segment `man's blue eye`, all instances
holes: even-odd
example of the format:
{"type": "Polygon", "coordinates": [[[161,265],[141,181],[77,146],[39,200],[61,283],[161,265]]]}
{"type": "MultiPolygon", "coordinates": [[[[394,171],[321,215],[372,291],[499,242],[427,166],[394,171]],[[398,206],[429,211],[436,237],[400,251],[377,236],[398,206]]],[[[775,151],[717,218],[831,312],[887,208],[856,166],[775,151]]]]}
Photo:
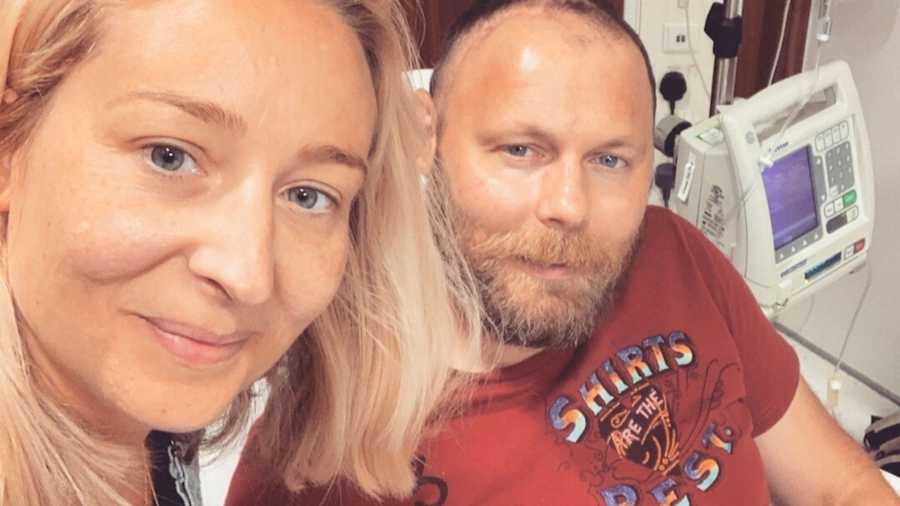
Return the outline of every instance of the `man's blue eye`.
{"type": "Polygon", "coordinates": [[[167,172],[174,172],[179,170],[183,167],[188,156],[183,150],[172,146],[164,145],[158,145],[150,148],[150,159],[153,164],[160,169],[167,172]]]}
{"type": "Polygon", "coordinates": [[[600,163],[610,168],[617,168],[622,161],[621,158],[614,155],[610,155],[601,155],[599,158],[600,163]]]}
{"type": "Polygon", "coordinates": [[[506,152],[511,155],[517,157],[524,157],[528,155],[530,151],[529,147],[522,145],[510,145],[505,148],[506,152]]]}
{"type": "Polygon", "coordinates": [[[320,191],[310,187],[297,187],[287,190],[287,199],[296,204],[303,209],[320,212],[324,212],[330,210],[335,204],[331,197],[320,191]]]}

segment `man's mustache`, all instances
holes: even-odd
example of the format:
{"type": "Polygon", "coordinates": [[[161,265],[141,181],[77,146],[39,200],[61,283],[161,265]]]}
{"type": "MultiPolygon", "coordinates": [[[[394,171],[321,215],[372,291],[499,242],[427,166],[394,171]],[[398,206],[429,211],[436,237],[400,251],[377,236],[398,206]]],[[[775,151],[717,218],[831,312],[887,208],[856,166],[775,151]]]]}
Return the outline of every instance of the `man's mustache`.
{"type": "Polygon", "coordinates": [[[515,259],[543,266],[560,266],[581,271],[591,271],[605,266],[604,256],[601,248],[583,234],[550,229],[538,231],[519,231],[493,235],[475,243],[466,245],[466,248],[483,260],[497,262],[507,259],[515,259]]]}

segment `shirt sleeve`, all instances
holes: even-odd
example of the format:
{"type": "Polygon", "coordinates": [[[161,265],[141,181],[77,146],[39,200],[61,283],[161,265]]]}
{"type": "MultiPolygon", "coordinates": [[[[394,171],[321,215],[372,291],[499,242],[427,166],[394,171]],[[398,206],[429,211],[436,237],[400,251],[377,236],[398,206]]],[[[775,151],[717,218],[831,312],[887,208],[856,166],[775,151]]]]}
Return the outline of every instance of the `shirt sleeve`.
{"type": "Polygon", "coordinates": [[[746,391],[745,401],[753,419],[753,436],[757,437],[772,428],[783,416],[792,402],[798,386],[800,375],[798,358],[794,350],[776,330],[764,314],[743,278],[718,248],[689,223],[679,219],[682,232],[689,243],[700,268],[704,273],[712,295],[729,326],[741,360],[746,391]]]}

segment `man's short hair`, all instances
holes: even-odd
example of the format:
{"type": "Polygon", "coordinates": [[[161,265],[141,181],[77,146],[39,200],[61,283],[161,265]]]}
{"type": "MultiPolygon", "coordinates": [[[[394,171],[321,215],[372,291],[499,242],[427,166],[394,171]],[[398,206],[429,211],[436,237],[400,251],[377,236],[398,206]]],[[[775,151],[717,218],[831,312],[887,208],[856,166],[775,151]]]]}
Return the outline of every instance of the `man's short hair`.
{"type": "Polygon", "coordinates": [[[638,34],[602,0],[476,0],[473,5],[454,21],[449,30],[444,42],[440,58],[435,66],[430,85],[430,93],[437,100],[446,83],[445,73],[454,53],[469,35],[497,16],[515,7],[540,7],[572,13],[594,24],[604,34],[616,37],[627,37],[639,50],[644,60],[653,103],[653,114],[656,109],[656,82],[648,53],[638,34]]]}

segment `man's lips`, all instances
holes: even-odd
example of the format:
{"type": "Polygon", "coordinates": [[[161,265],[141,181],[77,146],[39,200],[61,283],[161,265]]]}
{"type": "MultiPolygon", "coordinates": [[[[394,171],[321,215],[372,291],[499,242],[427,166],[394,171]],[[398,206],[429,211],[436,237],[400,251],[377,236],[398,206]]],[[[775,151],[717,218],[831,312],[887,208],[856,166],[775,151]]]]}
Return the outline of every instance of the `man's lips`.
{"type": "Polygon", "coordinates": [[[535,276],[546,279],[555,280],[560,280],[569,278],[577,273],[577,269],[573,268],[569,264],[538,261],[533,260],[523,257],[516,257],[515,261],[523,270],[535,276]]]}

